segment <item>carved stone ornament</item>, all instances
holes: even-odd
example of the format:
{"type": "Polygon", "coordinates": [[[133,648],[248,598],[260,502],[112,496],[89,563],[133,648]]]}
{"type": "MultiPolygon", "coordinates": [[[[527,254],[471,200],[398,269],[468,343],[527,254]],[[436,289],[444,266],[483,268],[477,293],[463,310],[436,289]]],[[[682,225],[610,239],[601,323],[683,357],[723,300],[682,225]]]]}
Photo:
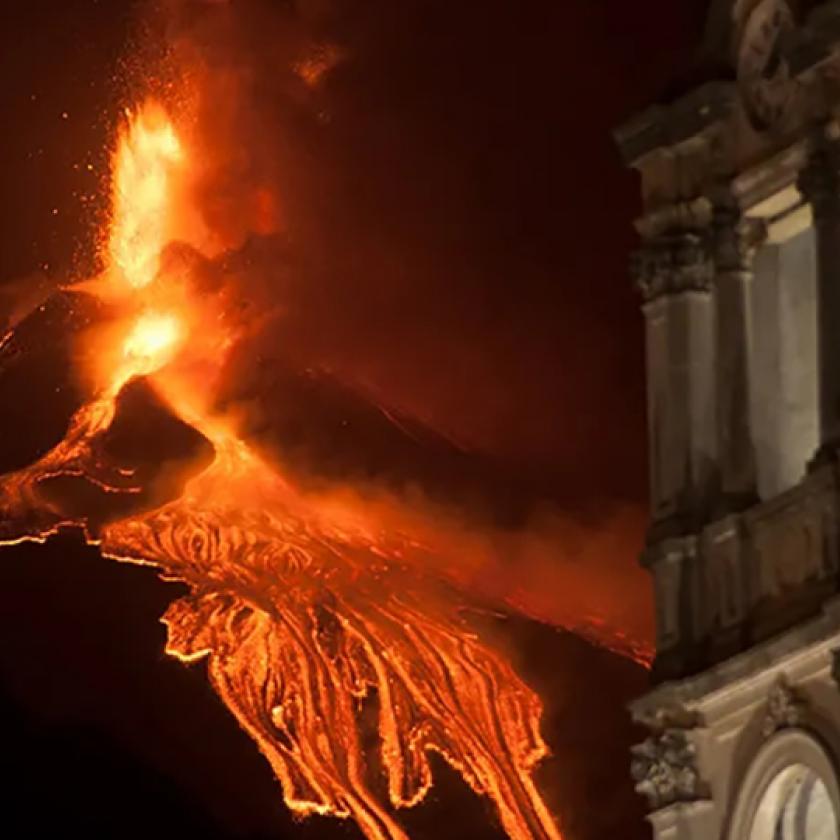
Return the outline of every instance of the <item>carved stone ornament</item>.
{"type": "Polygon", "coordinates": [[[763,736],[769,737],[781,729],[798,726],[802,724],[805,714],[805,702],[788,684],[784,678],[780,678],[772,687],[768,695],[765,715],[762,728],[763,736]]]}
{"type": "Polygon", "coordinates": [[[631,774],[636,784],[636,791],[647,798],[653,811],[677,802],[687,802],[705,798],[704,786],[700,779],[696,763],[696,749],[685,729],[667,729],[646,739],[643,743],[632,748],[631,774]]]}
{"type": "Polygon", "coordinates": [[[786,0],[758,0],[746,22],[738,51],[738,78],[747,111],[754,127],[758,130],[770,129],[781,121],[794,96],[796,85],[788,65],[786,43],[795,27],[792,12],[786,0]]]}
{"type": "Polygon", "coordinates": [[[668,236],[660,237],[647,243],[634,254],[631,269],[638,288],[646,302],[664,295],[691,291],[700,292],[710,292],[714,273],[714,266],[711,256],[708,238],[705,234],[687,232],[668,236]]]}

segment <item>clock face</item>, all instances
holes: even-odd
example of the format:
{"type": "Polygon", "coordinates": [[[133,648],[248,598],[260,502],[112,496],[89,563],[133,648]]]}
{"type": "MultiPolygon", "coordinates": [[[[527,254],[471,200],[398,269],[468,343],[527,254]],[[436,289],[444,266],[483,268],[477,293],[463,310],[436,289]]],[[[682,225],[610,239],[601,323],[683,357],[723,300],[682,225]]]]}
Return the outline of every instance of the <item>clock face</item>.
{"type": "Polygon", "coordinates": [[[743,34],[739,52],[738,69],[739,81],[750,118],[757,130],[765,130],[777,124],[782,117],[792,97],[795,85],[784,52],[785,39],[794,27],[791,11],[785,0],[760,0],[748,18],[743,34]]]}

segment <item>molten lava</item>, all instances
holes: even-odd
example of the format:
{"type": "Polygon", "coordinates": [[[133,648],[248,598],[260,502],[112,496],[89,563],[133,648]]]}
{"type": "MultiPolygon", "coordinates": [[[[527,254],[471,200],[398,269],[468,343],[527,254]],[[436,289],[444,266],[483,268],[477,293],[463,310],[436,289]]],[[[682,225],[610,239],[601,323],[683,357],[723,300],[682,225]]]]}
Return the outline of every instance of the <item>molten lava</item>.
{"type": "Polygon", "coordinates": [[[139,317],[125,343],[123,349],[125,356],[131,363],[136,375],[145,375],[155,372],[172,357],[180,334],[180,325],[175,315],[152,312],[146,312],[139,317]]]}
{"type": "Polygon", "coordinates": [[[547,749],[539,731],[542,703],[502,656],[465,624],[462,601],[424,570],[421,549],[408,537],[307,498],[238,435],[234,422],[211,411],[214,378],[241,330],[222,294],[202,289],[187,267],[174,268],[163,258],[177,218],[181,181],[190,164],[188,147],[160,105],[149,102],[131,117],[114,156],[113,210],[104,276],[89,289],[100,289],[115,314],[91,339],[97,367],[94,392],[73,418],[64,440],[37,462],[0,480],[3,543],[44,539],[62,525],[80,525],[108,557],[155,566],[165,578],[186,582],[192,594],[175,602],[163,617],[168,629],[167,652],[187,662],[207,658],[212,685],[272,765],[288,806],[302,815],[313,812],[354,819],[370,840],[407,837],[387,805],[409,807],[423,799],[432,782],[429,752],[440,753],[477,793],[490,797],[510,838],[560,838],[560,833],[531,776],[547,749]],[[120,390],[134,377],[145,377],[173,412],[211,441],[216,454],[210,466],[187,482],[180,497],[157,508],[98,525],[92,517],[70,513],[46,491],[51,478],[79,476],[110,493],[139,492],[131,474],[112,467],[102,453],[101,439],[112,423],[120,390]],[[378,705],[378,739],[388,794],[379,794],[363,745],[359,710],[364,702],[378,705]]]}
{"type": "Polygon", "coordinates": [[[136,116],[127,111],[129,122],[123,132],[113,163],[113,220],[109,242],[109,252],[113,267],[130,286],[137,289],[145,287],[154,280],[158,272],[161,252],[169,240],[169,228],[173,171],[182,160],[183,150],[174,128],[163,109],[154,103],[148,103],[136,116]]]}

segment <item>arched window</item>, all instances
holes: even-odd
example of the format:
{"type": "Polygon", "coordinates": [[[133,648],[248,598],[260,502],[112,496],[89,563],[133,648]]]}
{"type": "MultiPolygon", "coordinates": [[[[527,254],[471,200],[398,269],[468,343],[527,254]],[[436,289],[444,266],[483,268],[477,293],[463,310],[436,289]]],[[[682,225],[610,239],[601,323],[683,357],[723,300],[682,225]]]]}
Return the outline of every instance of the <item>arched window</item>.
{"type": "Polygon", "coordinates": [[[838,840],[837,819],[826,785],[814,770],[802,764],[793,764],[779,772],[766,789],[757,807],[748,840],[838,840]]]}
{"type": "Polygon", "coordinates": [[[727,840],[840,840],[840,787],[834,762],[820,742],[806,731],[793,727],[784,730],[769,738],[753,758],[740,786],[729,821],[727,840]]]}

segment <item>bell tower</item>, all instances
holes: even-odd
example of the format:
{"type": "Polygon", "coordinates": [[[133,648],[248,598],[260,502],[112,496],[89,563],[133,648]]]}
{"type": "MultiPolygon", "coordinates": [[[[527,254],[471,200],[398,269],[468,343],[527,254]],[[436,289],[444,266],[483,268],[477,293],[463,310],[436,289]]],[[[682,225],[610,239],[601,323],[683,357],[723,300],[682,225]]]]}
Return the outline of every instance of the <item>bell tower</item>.
{"type": "Polygon", "coordinates": [[[624,158],[641,176],[643,213],[636,223],[642,243],[632,262],[646,324],[651,520],[642,562],[654,578],[658,646],[651,691],[631,706],[633,717],[651,731],[647,740],[634,749],[632,772],[639,792],[647,796],[656,840],[840,840],[840,353],[840,0],[807,3],[790,0],[713,0],[694,78],[702,83],[637,115],[615,133],[624,158]]]}

